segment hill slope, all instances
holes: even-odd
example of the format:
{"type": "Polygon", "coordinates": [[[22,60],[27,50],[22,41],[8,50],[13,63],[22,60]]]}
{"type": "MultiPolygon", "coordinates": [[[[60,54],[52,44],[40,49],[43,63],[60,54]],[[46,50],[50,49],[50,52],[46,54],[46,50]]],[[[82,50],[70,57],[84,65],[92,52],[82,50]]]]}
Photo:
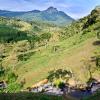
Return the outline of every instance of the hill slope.
{"type": "MultiPolygon", "coordinates": [[[[26,86],[28,86],[35,82],[36,80],[36,82],[46,77],[47,76],[49,71],[53,69],[53,70],[56,69],[62,68],[72,70],[75,74],[78,80],[79,80],[83,83],[85,83],[89,78],[90,77],[85,65],[84,64],[84,60],[86,61],[91,59],[92,56],[94,56],[95,48],[96,48],[93,44],[96,40],[96,35],[99,30],[98,29],[100,26],[99,21],[100,23],[100,14],[99,9],[94,9],[91,14],[85,18],[81,19],[77,22],[71,25],[69,29],[67,27],[67,33],[66,31],[65,35],[68,36],[68,32],[72,32],[74,34],[70,35],[67,39],[63,39],[65,40],[53,44],[53,43],[48,44],[48,45],[46,48],[44,47],[39,48],[39,51],[41,52],[37,52],[26,62],[20,64],[17,66],[22,66],[16,70],[19,70],[17,71],[19,75],[23,76],[23,78],[26,78],[27,82],[26,81],[26,86]],[[57,51],[52,51],[52,49],[56,46],[58,47],[57,51]],[[77,25],[80,26],[80,30],[78,29],[77,29],[77,25]],[[74,33],[73,28],[74,26],[74,30],[76,30],[74,33]],[[83,72],[82,68],[83,69],[84,67],[84,72],[83,72]],[[94,22],[92,22],[88,21],[90,20],[94,22]],[[23,73],[20,71],[23,70],[23,73]],[[33,76],[32,78],[29,76],[33,76]],[[84,26],[87,25],[86,27],[84,26]],[[81,74],[80,76],[78,75],[81,74]],[[94,18],[95,16],[95,20],[94,18]],[[70,30],[71,29],[73,30],[70,30]],[[79,32],[76,32],[77,31],[79,32]]],[[[99,77],[99,72],[96,71],[96,74],[94,71],[94,76],[92,77],[99,77]]],[[[19,77],[19,79],[20,81],[22,77],[19,77]]]]}
{"type": "MultiPolygon", "coordinates": [[[[6,56],[3,56],[2,59],[1,64],[2,62],[2,67],[6,70],[0,78],[2,81],[2,79],[7,80],[9,85],[7,89],[9,89],[6,91],[19,91],[21,87],[19,87],[23,82],[24,81],[23,87],[21,88],[26,88],[33,85],[35,83],[47,77],[48,76],[48,72],[52,70],[61,69],[71,70],[73,73],[75,80],[76,78],[77,83],[86,84],[87,81],[89,80],[90,76],[88,68],[87,69],[88,64],[84,64],[84,62],[86,63],[91,60],[91,57],[95,56],[95,53],[97,53],[97,49],[96,48],[100,48],[96,45],[93,44],[97,41],[96,35],[99,31],[100,25],[100,10],[99,8],[95,8],[90,15],[84,18],[79,20],[80,21],[75,22],[64,29],[62,29],[62,32],[57,32],[59,33],[54,32],[55,34],[59,34],[56,36],[59,36],[59,41],[51,41],[52,36],[47,32],[47,34],[42,34],[42,36],[38,34],[40,37],[38,38],[34,36],[30,39],[32,40],[31,41],[25,40],[18,41],[13,43],[11,42],[6,45],[5,42],[3,45],[6,49],[8,51],[4,51],[3,54],[7,53],[6,54],[6,56]],[[34,37],[37,40],[35,46],[33,47],[30,46],[34,44],[34,37]],[[42,45],[37,45],[40,44],[42,45]],[[15,84],[17,83],[18,85],[15,84]],[[9,67],[9,71],[8,69],[9,67]],[[12,88],[13,86],[13,90],[12,88]]],[[[90,68],[93,68],[92,77],[95,78],[95,77],[99,79],[100,71],[95,64],[95,61],[94,63],[90,62],[89,65],[90,63],[92,67],[90,68]]],[[[100,51],[99,49],[98,49],[99,53],[100,51]]],[[[30,32],[29,35],[27,36],[30,36],[30,32]]]]}

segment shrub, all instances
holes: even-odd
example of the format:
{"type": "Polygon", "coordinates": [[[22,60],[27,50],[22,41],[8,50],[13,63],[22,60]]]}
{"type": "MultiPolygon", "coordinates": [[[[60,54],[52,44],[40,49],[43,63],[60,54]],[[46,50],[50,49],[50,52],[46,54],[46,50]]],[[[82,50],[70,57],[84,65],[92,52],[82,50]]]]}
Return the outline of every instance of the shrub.
{"type": "Polygon", "coordinates": [[[14,72],[10,71],[6,71],[6,74],[8,83],[12,83],[16,81],[18,76],[17,75],[16,76],[14,72]]]}
{"type": "Polygon", "coordinates": [[[40,40],[45,40],[49,41],[50,37],[51,39],[51,34],[49,33],[44,33],[42,34],[41,34],[40,38],[42,39],[40,40]]]}
{"type": "Polygon", "coordinates": [[[0,68],[0,78],[3,74],[4,76],[5,70],[1,65],[0,68]]]}
{"type": "Polygon", "coordinates": [[[15,46],[13,51],[18,53],[23,52],[25,52],[31,49],[30,42],[29,44],[28,40],[24,40],[22,41],[18,41],[16,45],[15,46]]]}
{"type": "Polygon", "coordinates": [[[8,84],[7,89],[5,91],[12,93],[14,93],[20,91],[21,87],[21,85],[15,82],[11,82],[13,83],[8,84]]]}

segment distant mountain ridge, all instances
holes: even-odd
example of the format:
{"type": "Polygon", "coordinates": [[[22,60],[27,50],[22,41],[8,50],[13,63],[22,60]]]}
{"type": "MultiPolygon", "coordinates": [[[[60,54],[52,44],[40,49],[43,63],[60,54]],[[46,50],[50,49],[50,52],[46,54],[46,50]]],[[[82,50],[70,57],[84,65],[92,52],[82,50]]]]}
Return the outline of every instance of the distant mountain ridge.
{"type": "Polygon", "coordinates": [[[39,10],[35,10],[23,12],[10,11],[4,10],[0,10],[0,16],[8,17],[13,18],[11,17],[16,18],[27,21],[40,21],[43,22],[41,21],[53,24],[62,26],[65,25],[66,25],[72,22],[73,21],[75,20],[62,11],[58,11],[57,8],[51,7],[50,7],[48,9],[41,11],[39,10]]]}

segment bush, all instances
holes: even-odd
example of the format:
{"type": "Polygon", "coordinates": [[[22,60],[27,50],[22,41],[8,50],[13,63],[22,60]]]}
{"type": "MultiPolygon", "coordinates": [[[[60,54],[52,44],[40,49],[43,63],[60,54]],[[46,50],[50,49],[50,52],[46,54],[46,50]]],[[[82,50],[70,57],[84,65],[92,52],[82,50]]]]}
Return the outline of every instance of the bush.
{"type": "Polygon", "coordinates": [[[1,65],[0,68],[0,78],[3,74],[4,76],[5,70],[1,65]]]}
{"type": "Polygon", "coordinates": [[[12,83],[16,81],[17,79],[17,75],[15,75],[15,73],[10,71],[8,72],[7,73],[7,77],[8,83],[12,83]]]}
{"type": "Polygon", "coordinates": [[[63,89],[65,86],[65,82],[64,84],[63,80],[59,79],[54,81],[54,86],[59,87],[57,88],[63,89]]]}
{"type": "Polygon", "coordinates": [[[65,83],[64,82],[60,82],[58,86],[60,89],[64,89],[65,85],[65,83]]]}
{"type": "Polygon", "coordinates": [[[14,93],[20,91],[21,87],[21,85],[15,82],[11,82],[13,83],[8,84],[7,89],[5,91],[12,93],[14,93]]]}
{"type": "Polygon", "coordinates": [[[40,38],[42,39],[40,40],[45,40],[49,41],[50,37],[51,39],[51,34],[49,33],[43,33],[45,34],[41,34],[40,38]]]}
{"type": "Polygon", "coordinates": [[[29,44],[28,40],[24,40],[22,41],[18,41],[16,45],[15,46],[13,51],[17,53],[25,52],[31,49],[30,42],[29,44]]]}

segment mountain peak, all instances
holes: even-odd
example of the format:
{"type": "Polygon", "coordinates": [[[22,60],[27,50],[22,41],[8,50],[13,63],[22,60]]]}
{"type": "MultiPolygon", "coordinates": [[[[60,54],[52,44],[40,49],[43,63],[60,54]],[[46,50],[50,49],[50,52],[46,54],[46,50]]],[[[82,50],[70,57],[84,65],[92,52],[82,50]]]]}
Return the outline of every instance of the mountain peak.
{"type": "Polygon", "coordinates": [[[100,5],[99,5],[95,7],[97,8],[95,9],[100,9],[100,5]]]}
{"type": "Polygon", "coordinates": [[[55,8],[51,6],[52,7],[50,7],[45,11],[50,12],[58,12],[57,8],[55,8]]]}
{"type": "Polygon", "coordinates": [[[100,16],[100,6],[96,6],[95,9],[90,13],[93,14],[95,13],[95,14],[100,16]]]}

